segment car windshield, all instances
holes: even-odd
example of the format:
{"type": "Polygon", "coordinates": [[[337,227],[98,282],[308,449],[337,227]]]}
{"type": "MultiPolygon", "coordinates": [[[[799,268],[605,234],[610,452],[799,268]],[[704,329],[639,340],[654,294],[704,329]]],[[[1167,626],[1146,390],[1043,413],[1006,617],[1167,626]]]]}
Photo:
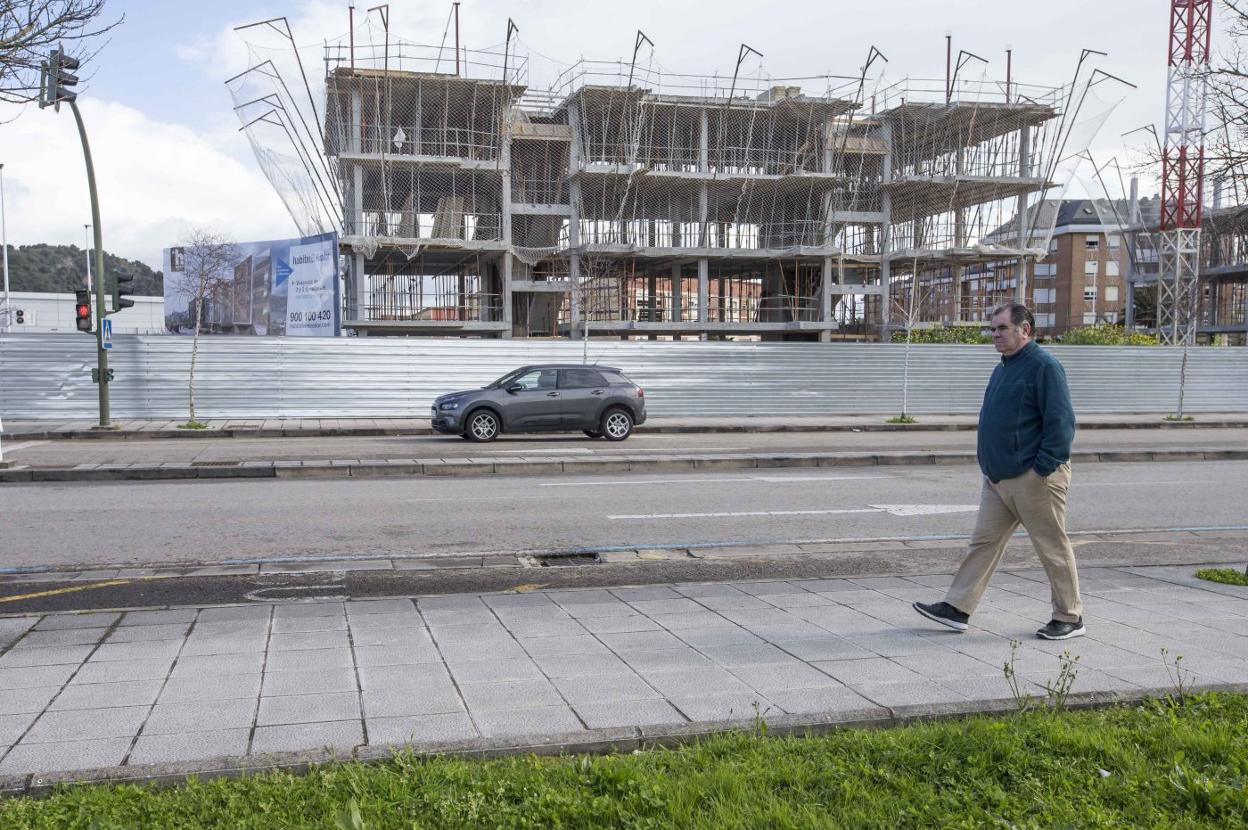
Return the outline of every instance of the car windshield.
{"type": "Polygon", "coordinates": [[[489,389],[500,388],[504,388],[521,375],[526,370],[522,369],[517,369],[506,374],[483,388],[489,389]]]}

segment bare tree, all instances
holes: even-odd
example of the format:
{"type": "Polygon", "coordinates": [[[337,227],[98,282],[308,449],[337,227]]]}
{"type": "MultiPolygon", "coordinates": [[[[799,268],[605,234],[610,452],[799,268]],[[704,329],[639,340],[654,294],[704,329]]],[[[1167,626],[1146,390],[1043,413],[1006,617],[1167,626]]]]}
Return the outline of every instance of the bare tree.
{"type": "Polygon", "coordinates": [[[1242,204],[1248,194],[1244,177],[1248,156],[1248,51],[1244,46],[1248,33],[1248,0],[1221,0],[1226,31],[1217,38],[1219,45],[1216,57],[1211,61],[1209,111],[1210,117],[1209,132],[1206,136],[1206,173],[1211,180],[1222,179],[1230,184],[1236,203],[1242,204]]]}
{"type": "Polygon", "coordinates": [[[195,405],[195,374],[199,335],[203,326],[204,306],[210,302],[219,302],[221,296],[232,297],[232,283],[233,269],[240,256],[237,244],[227,236],[202,229],[193,229],[185,241],[182,252],[184,265],[181,271],[166,275],[166,290],[171,290],[178,296],[186,297],[193,322],[192,351],[188,380],[188,427],[197,428],[195,405]]]}
{"type": "Polygon", "coordinates": [[[93,53],[87,43],[123,22],[124,16],[107,23],[99,20],[104,10],[105,0],[0,0],[0,101],[15,103],[32,102],[38,98],[40,66],[60,43],[69,43],[68,52],[84,62],[93,53]]]}
{"type": "MultiPolygon", "coordinates": [[[[914,328],[921,318],[923,301],[919,275],[917,258],[913,261],[909,283],[906,287],[906,304],[899,307],[904,324],[905,336],[905,346],[903,362],[902,401],[900,414],[888,420],[898,423],[913,423],[914,419],[909,413],[909,391],[910,359],[914,328]]],[[[891,302],[890,297],[884,296],[884,302],[891,302]]],[[[955,317],[961,316],[955,313],[955,317]]]]}
{"type": "Polygon", "coordinates": [[[591,321],[595,319],[610,319],[620,312],[623,288],[616,264],[600,252],[585,252],[580,255],[580,280],[572,286],[572,300],[580,314],[582,327],[583,363],[588,365],[588,348],[591,321]]]}

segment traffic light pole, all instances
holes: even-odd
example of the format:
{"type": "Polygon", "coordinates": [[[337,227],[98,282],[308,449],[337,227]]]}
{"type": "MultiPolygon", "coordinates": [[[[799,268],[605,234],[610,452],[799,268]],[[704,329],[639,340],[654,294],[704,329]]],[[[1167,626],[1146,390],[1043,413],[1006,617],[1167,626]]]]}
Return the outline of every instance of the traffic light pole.
{"type": "Polygon", "coordinates": [[[70,99],[69,104],[75,117],[83,149],[89,188],[93,226],[96,265],[95,274],[97,357],[99,396],[99,428],[110,428],[107,352],[103,346],[105,311],[104,268],[101,225],[97,189],[92,159],[86,130],[76,102],[70,99]]]}

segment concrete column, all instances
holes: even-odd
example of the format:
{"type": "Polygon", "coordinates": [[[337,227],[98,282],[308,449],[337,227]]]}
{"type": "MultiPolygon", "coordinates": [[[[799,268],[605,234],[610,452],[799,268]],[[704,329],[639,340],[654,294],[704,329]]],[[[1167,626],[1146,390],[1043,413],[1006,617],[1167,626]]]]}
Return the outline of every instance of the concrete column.
{"type": "Polygon", "coordinates": [[[365,306],[366,302],[363,294],[366,289],[365,278],[365,259],[363,253],[353,252],[347,259],[348,270],[347,274],[349,303],[347,311],[347,319],[358,320],[362,319],[361,313],[365,306]]]}
{"type": "MultiPolygon", "coordinates": [[[[511,137],[509,128],[504,128],[501,137],[499,173],[501,177],[501,227],[504,249],[502,260],[500,293],[501,317],[506,326],[502,334],[503,339],[512,337],[513,313],[513,278],[511,169],[511,137]]],[[[505,117],[510,118],[510,112],[505,117]]]]}
{"type": "MultiPolygon", "coordinates": [[[[951,267],[951,277],[953,282],[952,291],[953,300],[952,321],[956,323],[962,320],[964,265],[958,264],[951,267]]],[[[955,212],[954,247],[961,248],[966,246],[966,226],[964,209],[958,208],[955,212]]],[[[964,171],[964,148],[959,147],[956,154],[956,173],[959,177],[964,171]]],[[[911,278],[917,279],[917,274],[911,278]]]]}
{"type": "MultiPolygon", "coordinates": [[[[709,299],[709,261],[705,258],[699,258],[698,263],[698,322],[705,328],[709,317],[708,309],[709,299]]],[[[700,336],[701,340],[707,340],[707,335],[704,330],[700,336]]]]}
{"type": "Polygon", "coordinates": [[[410,137],[413,147],[413,153],[417,155],[422,154],[423,103],[423,84],[417,84],[416,95],[416,103],[413,114],[412,133],[410,137]]]}
{"type": "Polygon", "coordinates": [[[361,152],[362,144],[361,139],[363,126],[362,121],[362,98],[361,93],[358,88],[351,91],[351,121],[347,145],[351,152],[357,153],[361,152]]]}
{"type": "MultiPolygon", "coordinates": [[[[891,279],[891,238],[892,204],[891,193],[884,189],[881,199],[882,221],[880,233],[880,255],[881,259],[880,274],[880,342],[888,342],[890,337],[891,305],[890,283],[891,279]]],[[[881,131],[886,148],[882,169],[882,182],[886,184],[891,183],[893,166],[893,139],[891,122],[884,120],[881,131]]]]}
{"type": "Polygon", "coordinates": [[[681,266],[679,264],[671,266],[672,297],[671,318],[673,322],[681,322],[683,317],[682,312],[682,303],[683,305],[681,266]]]}
{"type": "Polygon", "coordinates": [[[707,111],[704,109],[700,111],[699,148],[699,171],[704,172],[709,172],[709,120],[707,111]]]}
{"type": "Polygon", "coordinates": [[[569,279],[573,286],[570,305],[571,339],[579,340],[582,336],[580,301],[581,278],[580,257],[579,208],[581,203],[581,182],[577,174],[581,167],[582,161],[581,134],[578,102],[572,100],[568,107],[568,120],[572,136],[569,152],[569,200],[570,204],[569,223],[569,279]]]}
{"type": "MultiPolygon", "coordinates": [[[[832,302],[833,260],[832,256],[823,258],[821,281],[819,316],[820,322],[827,324],[832,322],[832,302]]],[[[819,338],[821,342],[829,342],[831,332],[825,329],[820,331],[819,338]]]]}
{"type": "MultiPolygon", "coordinates": [[[[1020,177],[1029,177],[1031,173],[1029,157],[1030,151],[1031,127],[1025,126],[1020,129],[1019,140],[1019,171],[1020,177]]],[[[1026,232],[1029,196],[1024,193],[1017,198],[1017,209],[1019,224],[1019,247],[1022,248],[1027,245],[1026,232]]],[[[1027,257],[1020,257],[1016,267],[1018,278],[1015,291],[1015,301],[1021,303],[1026,302],[1027,286],[1027,257]]]]}

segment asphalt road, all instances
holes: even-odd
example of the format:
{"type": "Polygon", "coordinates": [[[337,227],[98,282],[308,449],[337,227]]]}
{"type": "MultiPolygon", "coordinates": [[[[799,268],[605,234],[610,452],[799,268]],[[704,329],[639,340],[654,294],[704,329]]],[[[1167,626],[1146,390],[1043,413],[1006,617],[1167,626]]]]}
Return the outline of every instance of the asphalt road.
{"type": "MultiPolygon", "coordinates": [[[[586,439],[583,435],[504,436],[491,444],[473,444],[452,436],[388,436],[366,437],[111,440],[5,441],[4,458],[24,466],[57,467],[91,464],[313,459],[394,459],[493,456],[525,458],[568,456],[658,455],[665,453],[817,452],[915,450],[974,450],[975,432],[859,432],[638,434],[622,443],[586,439]]],[[[1248,429],[1211,429],[1189,430],[1130,429],[1124,430],[1086,430],[1077,434],[1075,449],[1113,450],[1139,448],[1193,448],[1240,449],[1248,445],[1248,429]]]]}
{"type": "MultiPolygon", "coordinates": [[[[550,549],[665,547],[968,534],[980,490],[977,469],[968,466],[759,470],[691,474],[468,479],[422,478],[8,485],[1,489],[0,563],[8,567],[204,563],[298,556],[434,556],[550,549]]],[[[1243,496],[1248,484],[1248,462],[1175,462],[1152,464],[1088,464],[1075,468],[1069,526],[1078,531],[1248,526],[1243,496]]]]}

